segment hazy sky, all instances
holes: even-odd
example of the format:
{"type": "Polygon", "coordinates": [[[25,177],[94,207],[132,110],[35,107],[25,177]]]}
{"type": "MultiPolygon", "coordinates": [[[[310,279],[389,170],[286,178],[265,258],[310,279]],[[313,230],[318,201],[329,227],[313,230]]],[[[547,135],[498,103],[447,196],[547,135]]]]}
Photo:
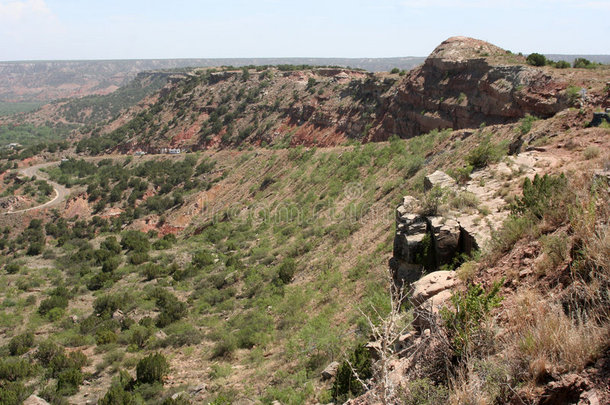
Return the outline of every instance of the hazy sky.
{"type": "Polygon", "coordinates": [[[514,52],[610,54],[610,0],[320,0],[81,0],[0,0],[0,60],[175,58],[242,57],[367,57],[426,56],[443,40],[453,35],[464,35],[486,40],[514,52]]]}

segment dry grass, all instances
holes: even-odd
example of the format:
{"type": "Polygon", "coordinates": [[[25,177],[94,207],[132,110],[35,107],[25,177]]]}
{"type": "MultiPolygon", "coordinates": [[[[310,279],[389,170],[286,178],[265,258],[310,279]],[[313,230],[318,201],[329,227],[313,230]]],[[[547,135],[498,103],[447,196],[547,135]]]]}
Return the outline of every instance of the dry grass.
{"type": "Polygon", "coordinates": [[[456,271],[456,274],[459,280],[466,284],[472,282],[477,273],[478,267],[476,262],[472,261],[467,261],[460,266],[456,271]]]}
{"type": "Polygon", "coordinates": [[[518,364],[527,367],[528,373],[525,377],[531,378],[533,382],[539,381],[544,375],[553,372],[565,373],[581,371],[587,363],[598,356],[608,342],[608,320],[602,321],[592,313],[578,316],[574,319],[566,315],[559,303],[546,299],[538,291],[527,290],[520,293],[516,298],[516,305],[508,314],[508,328],[513,331],[505,341],[504,346],[518,364]]]}
{"type": "Polygon", "coordinates": [[[583,157],[587,160],[593,159],[598,157],[599,156],[601,151],[599,147],[593,146],[588,146],[583,152],[583,157]]]}
{"type": "Polygon", "coordinates": [[[466,368],[460,370],[455,378],[451,380],[452,390],[449,402],[453,405],[489,405],[507,402],[511,391],[511,376],[505,362],[495,356],[484,360],[475,360],[468,362],[466,368]]]}

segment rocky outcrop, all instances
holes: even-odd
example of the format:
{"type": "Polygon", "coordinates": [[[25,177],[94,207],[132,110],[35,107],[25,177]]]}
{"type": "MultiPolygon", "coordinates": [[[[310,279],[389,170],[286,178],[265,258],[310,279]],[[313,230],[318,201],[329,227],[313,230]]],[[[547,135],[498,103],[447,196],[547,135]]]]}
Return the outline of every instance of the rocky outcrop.
{"type": "Polygon", "coordinates": [[[436,186],[446,188],[455,188],[457,185],[456,181],[450,176],[443,172],[438,170],[433,173],[424,177],[424,191],[426,192],[436,186]]]}
{"type": "Polygon", "coordinates": [[[28,397],[28,398],[24,400],[23,405],[50,405],[47,401],[40,397],[35,395],[32,395],[28,397]]]}
{"type": "MultiPolygon", "coordinates": [[[[408,195],[396,210],[396,231],[393,248],[393,256],[390,262],[395,282],[400,285],[404,283],[411,283],[421,278],[425,271],[435,271],[445,265],[451,264],[455,257],[463,253],[468,255],[479,246],[474,236],[454,218],[435,215],[427,215],[421,214],[420,203],[414,198],[408,195]]],[[[425,187],[429,190],[435,186],[446,188],[456,187],[454,180],[443,172],[437,171],[425,178],[425,187]]]]}
{"type": "Polygon", "coordinates": [[[548,118],[568,106],[568,100],[564,93],[567,83],[557,79],[542,69],[526,66],[522,57],[512,54],[486,42],[466,37],[452,37],[440,44],[426,60],[424,65],[412,70],[398,87],[395,96],[389,102],[386,113],[380,120],[381,124],[378,133],[398,134],[402,137],[407,138],[435,129],[444,128],[460,129],[477,127],[481,124],[499,124],[515,121],[528,114],[548,118]]]}

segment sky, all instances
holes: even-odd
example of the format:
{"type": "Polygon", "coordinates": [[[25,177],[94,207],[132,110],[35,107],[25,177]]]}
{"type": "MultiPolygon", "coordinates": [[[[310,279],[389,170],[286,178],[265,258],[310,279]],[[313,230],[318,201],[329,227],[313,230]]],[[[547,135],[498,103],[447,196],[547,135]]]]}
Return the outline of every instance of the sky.
{"type": "Polygon", "coordinates": [[[610,0],[281,0],[0,0],[0,60],[58,60],[109,59],[269,57],[372,57],[426,56],[442,41],[452,36],[463,35],[485,40],[508,50],[525,53],[610,54],[610,0]]]}

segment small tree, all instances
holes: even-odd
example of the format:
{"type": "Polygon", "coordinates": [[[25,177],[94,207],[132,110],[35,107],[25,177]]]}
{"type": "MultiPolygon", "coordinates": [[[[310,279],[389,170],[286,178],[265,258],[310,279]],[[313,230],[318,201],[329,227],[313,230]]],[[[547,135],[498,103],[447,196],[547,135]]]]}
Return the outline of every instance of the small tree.
{"type": "Polygon", "coordinates": [[[18,356],[23,354],[27,352],[34,344],[34,335],[30,332],[24,334],[15,336],[10,341],[8,345],[9,351],[12,356],[18,356]]]}
{"type": "Polygon", "coordinates": [[[282,282],[283,284],[287,284],[291,282],[294,276],[296,265],[294,259],[288,259],[284,260],[280,266],[278,273],[278,277],[282,282]]]}
{"type": "Polygon", "coordinates": [[[526,58],[526,62],[531,65],[536,66],[544,66],[546,63],[546,58],[544,55],[537,53],[532,53],[526,58]]]}
{"type": "Polygon", "coordinates": [[[585,68],[591,65],[591,61],[590,61],[585,58],[576,58],[573,63],[573,67],[576,68],[585,68]]]}
{"type": "Polygon", "coordinates": [[[242,68],[242,79],[244,82],[249,80],[250,76],[249,69],[247,67],[243,67],[245,68],[242,68]]]}
{"type": "Polygon", "coordinates": [[[169,365],[165,357],[161,353],[156,353],[143,358],[139,361],[136,368],[137,382],[147,384],[152,384],[157,382],[163,384],[163,380],[169,371],[169,365]]]}
{"type": "Polygon", "coordinates": [[[570,66],[569,62],[563,60],[559,60],[561,61],[556,62],[555,67],[561,69],[569,68],[570,66]]]}

